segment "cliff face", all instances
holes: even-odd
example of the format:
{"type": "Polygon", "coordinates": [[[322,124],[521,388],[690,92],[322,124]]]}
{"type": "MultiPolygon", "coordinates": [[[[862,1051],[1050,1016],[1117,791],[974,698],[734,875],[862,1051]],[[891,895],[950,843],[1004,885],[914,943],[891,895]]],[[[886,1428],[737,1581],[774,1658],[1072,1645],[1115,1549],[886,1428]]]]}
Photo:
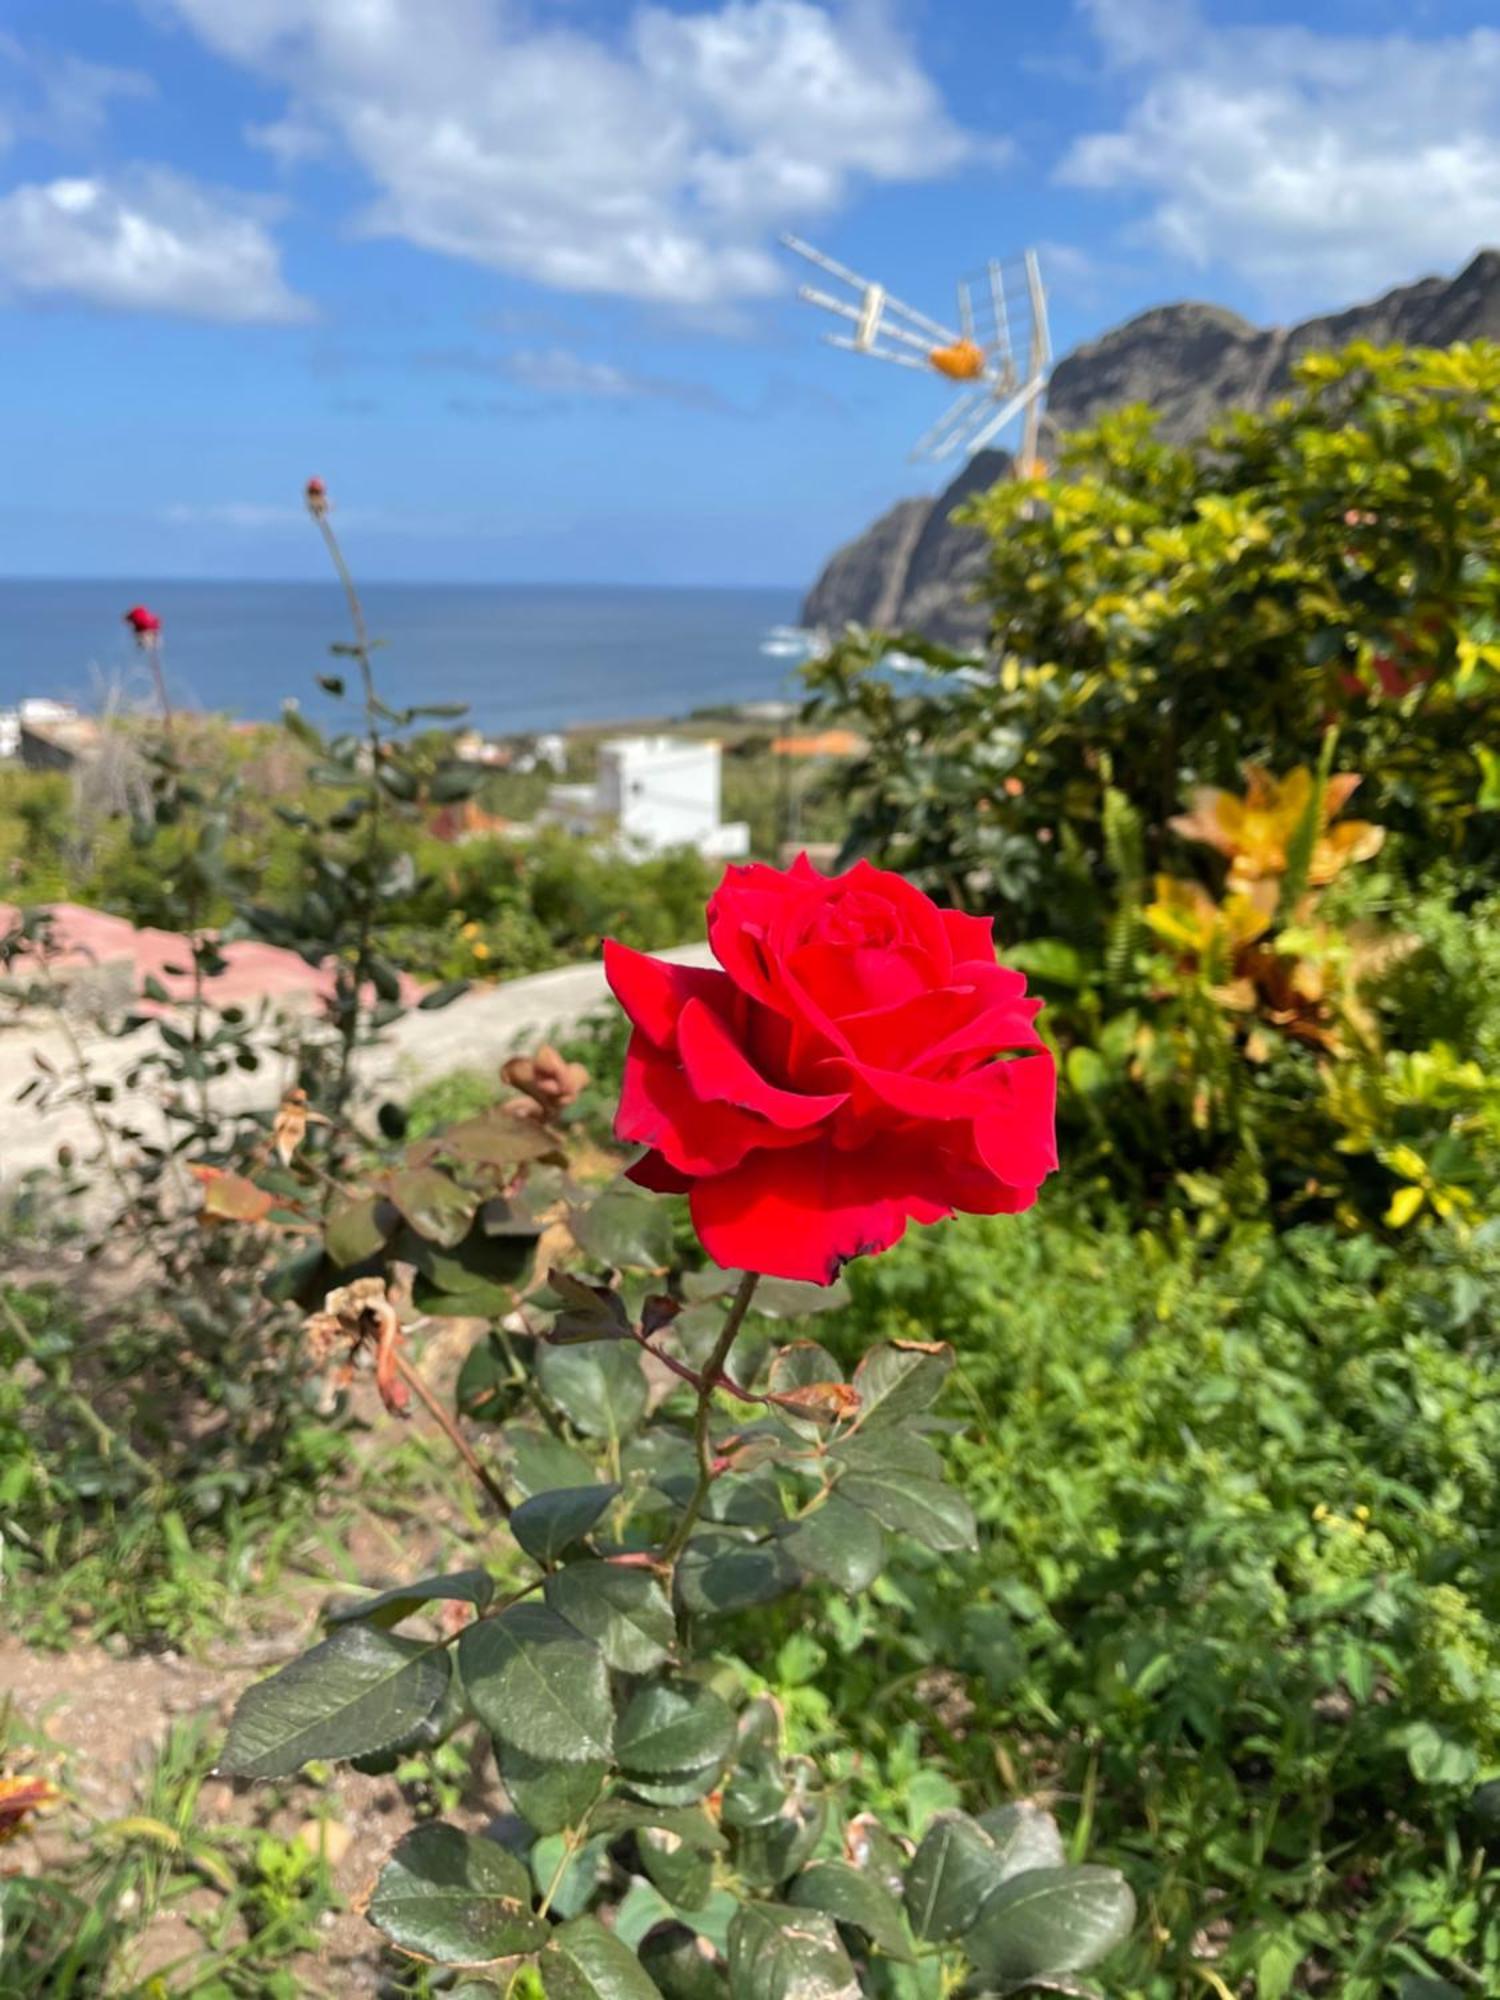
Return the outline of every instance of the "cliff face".
{"type": "MultiPolygon", "coordinates": [[[[1083,427],[1110,409],[1141,401],[1158,410],[1162,435],[1178,442],[1198,436],[1227,407],[1261,407],[1288,388],[1293,361],[1310,352],[1340,347],[1354,340],[1438,346],[1480,338],[1500,339],[1500,251],[1487,250],[1452,280],[1429,278],[1391,292],[1378,300],[1288,328],[1259,328],[1221,308],[1194,302],[1153,309],[1075,350],[1056,365],[1049,391],[1049,426],[1055,434],[1083,427]]],[[[949,516],[967,495],[996,483],[1010,464],[1006,452],[984,451],[967,462],[939,497],[903,500],[833,557],[804,603],[803,623],[832,632],[847,622],[914,631],[946,645],[971,645],[983,639],[986,618],[969,599],[983,568],[983,543],[976,530],[954,527],[949,516]]]]}

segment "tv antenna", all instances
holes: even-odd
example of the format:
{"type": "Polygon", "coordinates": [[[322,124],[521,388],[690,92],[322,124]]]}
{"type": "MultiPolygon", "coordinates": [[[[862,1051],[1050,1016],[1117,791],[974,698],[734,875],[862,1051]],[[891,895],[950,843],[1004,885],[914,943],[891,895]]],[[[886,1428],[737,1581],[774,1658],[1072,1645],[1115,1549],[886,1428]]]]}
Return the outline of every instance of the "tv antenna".
{"type": "Polygon", "coordinates": [[[843,288],[841,295],[811,284],[799,287],[799,298],[848,324],[853,331],[825,334],[827,343],[842,350],[943,377],[962,386],[958,396],[911,450],[913,459],[939,461],[958,451],[970,457],[1018,420],[1022,421],[1021,444],[1014,461],[1024,477],[1037,470],[1040,423],[1052,359],[1046,296],[1036,251],[1029,249],[1008,264],[992,259],[982,272],[961,278],[957,283],[958,328],[946,326],[906,304],[883,285],[859,275],[803,240],[786,234],[783,245],[843,288]]]}

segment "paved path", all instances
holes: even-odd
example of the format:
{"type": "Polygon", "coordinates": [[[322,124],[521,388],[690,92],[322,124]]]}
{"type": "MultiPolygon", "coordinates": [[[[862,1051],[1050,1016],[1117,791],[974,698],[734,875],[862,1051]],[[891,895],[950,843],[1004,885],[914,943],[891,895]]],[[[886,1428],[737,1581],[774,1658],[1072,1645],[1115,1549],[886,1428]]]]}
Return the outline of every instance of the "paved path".
{"type": "MultiPolygon", "coordinates": [[[[473,990],[447,1008],[429,1013],[413,1011],[394,1024],[385,1041],[359,1059],[360,1081],[371,1095],[403,1091],[460,1069],[494,1073],[506,1056],[569,1029],[612,1004],[598,960],[473,990]]],[[[69,1144],[82,1159],[94,1148],[88,1116],[81,1106],[64,1105],[46,1113],[15,1101],[19,1089],[36,1074],[38,1055],[62,1076],[70,1073],[71,1057],[66,1037],[56,1026],[34,1016],[0,1030],[0,1189],[9,1190],[21,1174],[55,1163],[59,1146],[69,1144]]],[[[110,1112],[149,1133],[160,1129],[159,1091],[148,1081],[133,1091],[124,1082],[129,1070],[159,1043],[151,1027],[125,1037],[111,1037],[96,1029],[78,1029],[96,1079],[113,1083],[118,1094],[110,1112]]],[[[275,1103],[288,1076],[274,1059],[253,1076],[236,1072],[215,1088],[225,1110],[275,1103]]],[[[658,954],[679,963],[704,965],[713,962],[706,943],[658,954]]]]}

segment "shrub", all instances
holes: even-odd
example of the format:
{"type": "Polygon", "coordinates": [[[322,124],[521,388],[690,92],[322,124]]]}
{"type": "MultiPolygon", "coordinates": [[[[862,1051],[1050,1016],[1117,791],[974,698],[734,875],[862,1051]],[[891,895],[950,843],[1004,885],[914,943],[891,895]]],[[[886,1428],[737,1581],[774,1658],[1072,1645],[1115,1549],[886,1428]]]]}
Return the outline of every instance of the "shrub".
{"type": "Polygon", "coordinates": [[[1406,1992],[1402,1977],[1500,1984],[1500,1886],[1487,1859],[1500,1754],[1500,1601],[1492,1545],[1500,1404],[1490,1315],[1500,1268],[1500,1230],[1490,1222],[1464,1251],[1434,1238],[1421,1258],[1322,1230],[1244,1233],[1212,1250],[1119,1225],[1087,1227],[1066,1206],[1015,1223],[963,1222],[850,1271],[851,1306],[822,1332],[834,1352],[851,1354],[872,1336],[955,1340],[960,1356],[949,1406],[964,1419],[954,1458],[982,1523],[981,1553],[914,1565],[905,1555],[860,1611],[824,1636],[815,1687],[878,1771],[915,1726],[966,1798],[1004,1787],[1083,1802],[1094,1849],[1129,1872],[1149,1917],[1110,1992],[1168,2000],[1205,1990],[1207,1969],[1231,1992],[1335,1991],[1349,2000],[1406,1992]],[[931,1717],[946,1663],[948,1726],[931,1717]]]}
{"type": "Polygon", "coordinates": [[[982,659],[854,631],[808,673],[815,711],[853,715],[871,746],[846,786],[854,822],[848,850],[870,852],[966,907],[1000,913],[1004,935],[1055,1002],[1049,1022],[1065,1053],[1065,1133],[1104,1191],[1194,1208],[1211,1220],[1271,1203],[1288,1220],[1321,1213],[1399,1226],[1432,1214],[1472,1220],[1475,1183],[1494,1169],[1495,1095],[1461,1043],[1433,1043],[1425,1074],[1382,1043],[1368,996],[1402,941],[1340,931],[1321,898],[1320,843],[1346,862],[1381,840],[1387,877],[1417,887],[1441,874],[1459,911],[1491,894],[1500,852],[1500,796],[1490,744],[1500,723],[1500,450],[1487,412],[1500,384],[1500,348],[1482,343],[1441,353],[1355,349],[1299,364],[1297,393],[1267,412],[1229,419],[1198,450],[1161,444],[1145,411],[1127,412],[1064,444],[1059,477],[1002,483],[968,510],[987,535],[991,641],[982,659]],[[1243,860],[1199,796],[1235,800],[1236,825],[1274,829],[1278,855],[1247,898],[1243,860]],[[1358,783],[1357,819],[1380,831],[1342,850],[1330,807],[1358,783]]]}

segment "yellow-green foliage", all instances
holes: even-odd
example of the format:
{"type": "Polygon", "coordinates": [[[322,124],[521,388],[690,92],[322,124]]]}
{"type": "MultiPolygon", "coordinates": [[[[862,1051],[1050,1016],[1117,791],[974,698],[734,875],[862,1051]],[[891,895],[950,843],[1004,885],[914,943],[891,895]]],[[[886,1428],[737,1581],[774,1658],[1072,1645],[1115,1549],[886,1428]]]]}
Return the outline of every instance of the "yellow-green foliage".
{"type": "Polygon", "coordinates": [[[1440,994],[1411,992],[1425,957],[1398,971],[1405,941],[1376,907],[1358,933],[1330,924],[1324,846],[1367,868],[1377,848],[1386,901],[1442,883],[1452,913],[1500,884],[1500,457],[1500,345],[1479,343],[1442,352],[1354,348],[1299,363],[1296,392],[1266,412],[1231,417],[1198,449],[1162,443],[1146,410],[1121,412],[1064,444],[1056,476],[1001,483],[966,510],[990,540],[984,583],[992,630],[983,669],[903,636],[931,677],[882,671],[889,640],[856,632],[808,672],[819,712],[856,718],[871,748],[850,779],[851,846],[908,871],[933,891],[997,915],[999,935],[1049,995],[1051,1030],[1066,1047],[1064,1117],[1106,1186],[1220,1213],[1229,1185],[1272,1199],[1283,1213],[1471,1221],[1498,1163],[1487,1084],[1461,1071],[1446,1102],[1410,1096],[1401,1066],[1439,1038],[1440,994]],[[1258,889],[1187,810],[1198,796],[1241,794],[1258,769],[1269,799],[1303,798],[1258,889]],[[1213,951],[1171,944],[1166,915],[1179,932],[1218,924],[1213,951]],[[1375,991],[1391,975],[1405,983],[1400,1019],[1376,1006],[1375,991]],[[1358,781],[1347,824],[1324,824],[1358,781]]]}

